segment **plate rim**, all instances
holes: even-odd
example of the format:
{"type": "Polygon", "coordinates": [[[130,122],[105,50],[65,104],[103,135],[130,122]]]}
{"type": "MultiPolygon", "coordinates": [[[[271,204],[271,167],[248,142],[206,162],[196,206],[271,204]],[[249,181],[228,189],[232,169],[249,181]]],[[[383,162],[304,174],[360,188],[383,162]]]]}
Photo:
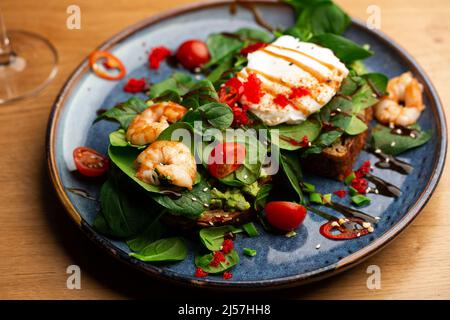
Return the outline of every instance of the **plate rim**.
{"type": "MultiPolygon", "coordinates": [[[[82,76],[89,70],[87,57],[77,66],[61,88],[53,104],[48,120],[46,136],[46,155],[47,169],[56,192],[67,213],[84,234],[97,245],[117,259],[130,265],[141,271],[165,281],[199,287],[205,287],[218,289],[243,290],[269,289],[291,287],[305,284],[326,278],[353,267],[381,250],[390,243],[413,222],[430,199],[436,188],[442,175],[447,153],[447,126],[444,108],[435,88],[427,74],[414,58],[404,49],[389,37],[380,31],[368,29],[360,20],[352,18],[352,26],[361,29],[374,36],[385,45],[400,55],[409,68],[416,73],[425,85],[426,92],[435,106],[432,111],[437,120],[437,156],[433,165],[432,174],[426,186],[408,212],[394,225],[381,236],[373,241],[363,248],[331,265],[309,272],[286,277],[262,280],[232,281],[225,282],[207,279],[197,280],[136,260],[107,241],[83,220],[69,198],[60,179],[58,166],[56,160],[56,131],[60,118],[60,113],[72,91],[82,76]]],[[[182,6],[151,16],[125,28],[98,46],[95,50],[108,50],[142,29],[167,19],[198,10],[235,3],[246,3],[270,5],[287,5],[274,0],[239,1],[233,0],[210,0],[201,2],[197,2],[182,6]]]]}

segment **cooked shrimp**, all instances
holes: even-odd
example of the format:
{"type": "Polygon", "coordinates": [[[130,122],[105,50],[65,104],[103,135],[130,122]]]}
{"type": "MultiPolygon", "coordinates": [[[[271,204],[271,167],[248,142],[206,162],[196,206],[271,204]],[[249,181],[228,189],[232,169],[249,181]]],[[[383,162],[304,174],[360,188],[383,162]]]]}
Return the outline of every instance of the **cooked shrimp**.
{"type": "Polygon", "coordinates": [[[156,141],[146,148],[138,157],[136,161],[138,168],[136,175],[138,179],[153,185],[159,185],[161,180],[165,180],[174,185],[187,188],[191,190],[195,180],[197,171],[195,160],[188,147],[181,142],[169,141],[156,141]]]}
{"type": "Polygon", "coordinates": [[[170,124],[178,121],[186,114],[187,110],[186,108],[178,104],[171,102],[161,102],[163,103],[158,103],[151,106],[135,117],[129,126],[126,135],[127,140],[131,143],[137,145],[145,145],[151,143],[157,139],[161,132],[165,130],[170,124]]]}
{"type": "Polygon", "coordinates": [[[407,72],[392,79],[388,83],[387,90],[389,95],[380,101],[374,108],[376,119],[381,123],[398,125],[403,126],[408,126],[416,123],[425,107],[422,96],[423,88],[421,84],[412,76],[411,72],[407,72]]]}

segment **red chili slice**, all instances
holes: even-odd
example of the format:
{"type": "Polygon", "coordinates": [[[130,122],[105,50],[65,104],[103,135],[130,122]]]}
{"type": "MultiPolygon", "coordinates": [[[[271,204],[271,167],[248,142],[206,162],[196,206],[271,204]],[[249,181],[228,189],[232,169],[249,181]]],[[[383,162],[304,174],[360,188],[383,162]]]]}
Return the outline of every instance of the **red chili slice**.
{"type": "Polygon", "coordinates": [[[95,51],[90,54],[89,59],[89,63],[91,68],[96,75],[107,80],[120,80],[126,75],[126,71],[125,67],[121,61],[115,56],[108,52],[104,51],[95,51]],[[110,72],[111,70],[116,70],[118,71],[117,75],[110,72]],[[104,70],[100,66],[100,62],[105,68],[104,70]]]}
{"type": "Polygon", "coordinates": [[[78,147],[73,151],[73,155],[74,161],[78,171],[84,176],[93,177],[97,177],[102,175],[106,173],[109,167],[109,159],[102,155],[96,151],[90,148],[84,147],[78,147]]]}
{"type": "Polygon", "coordinates": [[[325,237],[332,240],[348,240],[356,238],[367,235],[369,233],[368,229],[362,227],[365,221],[361,219],[357,218],[349,218],[348,220],[361,226],[361,229],[349,229],[344,226],[339,224],[337,220],[332,220],[324,224],[320,228],[320,233],[325,237]]]}

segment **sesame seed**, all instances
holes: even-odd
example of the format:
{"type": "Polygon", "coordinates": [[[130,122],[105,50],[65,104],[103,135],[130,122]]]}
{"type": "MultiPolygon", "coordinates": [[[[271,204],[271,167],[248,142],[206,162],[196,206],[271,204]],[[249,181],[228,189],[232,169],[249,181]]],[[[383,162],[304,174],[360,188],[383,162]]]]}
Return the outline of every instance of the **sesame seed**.
{"type": "Polygon", "coordinates": [[[360,237],[361,235],[361,233],[357,233],[357,235],[355,236],[360,237]]]}
{"type": "Polygon", "coordinates": [[[390,145],[392,147],[394,147],[396,144],[395,140],[394,142],[393,140],[390,145]]]}
{"type": "Polygon", "coordinates": [[[414,139],[416,138],[416,135],[414,133],[410,133],[410,137],[414,139]]]}
{"type": "Polygon", "coordinates": [[[202,205],[207,208],[209,207],[209,204],[205,203],[202,205]]]}
{"type": "Polygon", "coordinates": [[[333,112],[329,115],[332,117],[333,117],[337,114],[334,112],[333,112]]]}
{"type": "Polygon", "coordinates": [[[191,197],[192,201],[197,201],[197,198],[193,197],[192,198],[191,197]]]}
{"type": "Polygon", "coordinates": [[[336,110],[337,112],[341,112],[343,111],[339,108],[337,108],[336,110]]]}
{"type": "Polygon", "coordinates": [[[381,149],[376,149],[374,152],[378,154],[382,152],[381,149]]]}
{"type": "Polygon", "coordinates": [[[332,227],[339,227],[340,225],[337,221],[333,221],[331,224],[332,227]]]}
{"type": "Polygon", "coordinates": [[[367,229],[370,227],[371,227],[371,223],[367,222],[364,222],[363,221],[362,226],[367,229]]]}
{"type": "Polygon", "coordinates": [[[376,220],[380,220],[382,218],[378,217],[374,217],[375,219],[376,220]]]}
{"type": "Polygon", "coordinates": [[[377,96],[374,92],[372,95],[372,97],[377,98],[377,96]]]}
{"type": "Polygon", "coordinates": [[[390,122],[389,124],[389,128],[393,129],[395,127],[394,123],[390,122]]]}
{"type": "Polygon", "coordinates": [[[374,230],[374,228],[373,227],[369,227],[368,229],[367,227],[368,232],[372,233],[374,230]]]}
{"type": "Polygon", "coordinates": [[[317,244],[316,247],[317,250],[320,249],[321,245],[319,244],[317,244]]]}
{"type": "Polygon", "coordinates": [[[206,188],[203,189],[203,192],[207,192],[208,190],[207,186],[206,188]]]}
{"type": "Polygon", "coordinates": [[[401,129],[397,129],[394,131],[398,134],[402,134],[402,130],[401,129]]]}
{"type": "Polygon", "coordinates": [[[209,221],[209,224],[212,226],[215,224],[211,221],[209,221]]]}
{"type": "Polygon", "coordinates": [[[244,175],[244,179],[247,179],[248,177],[248,175],[244,175]]]}
{"type": "Polygon", "coordinates": [[[312,146],[312,142],[308,142],[307,146],[308,144],[308,147],[310,147],[312,146]]]}
{"type": "Polygon", "coordinates": [[[374,189],[375,194],[379,194],[379,190],[378,189],[374,189]]]}

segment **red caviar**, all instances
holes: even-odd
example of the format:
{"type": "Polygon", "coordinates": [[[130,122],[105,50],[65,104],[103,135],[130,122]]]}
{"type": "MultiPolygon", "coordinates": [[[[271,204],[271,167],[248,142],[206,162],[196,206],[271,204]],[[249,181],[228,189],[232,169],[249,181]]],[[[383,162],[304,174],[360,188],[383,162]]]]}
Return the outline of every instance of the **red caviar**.
{"type": "Polygon", "coordinates": [[[262,83],[260,79],[254,73],[250,73],[250,74],[246,82],[243,84],[244,88],[244,93],[248,101],[252,103],[260,103],[260,99],[263,95],[263,91],[262,93],[261,88],[262,83]]]}
{"type": "Polygon", "coordinates": [[[362,165],[355,173],[356,177],[358,178],[362,178],[368,174],[369,174],[371,169],[371,165],[370,161],[366,160],[362,165]]]}
{"type": "Polygon", "coordinates": [[[288,98],[285,95],[279,94],[274,98],[273,102],[283,108],[287,106],[290,102],[288,98]]]}
{"type": "Polygon", "coordinates": [[[231,272],[225,271],[223,274],[223,279],[226,280],[233,278],[231,277],[233,276],[231,272]]]}
{"type": "Polygon", "coordinates": [[[351,181],[351,187],[358,191],[359,193],[364,194],[366,193],[368,186],[368,181],[364,179],[360,178],[357,178],[351,181]]]}
{"type": "Polygon", "coordinates": [[[146,87],[146,82],[144,78],[138,79],[134,78],[130,78],[123,88],[125,92],[134,93],[136,93],[144,91],[146,87]]]}
{"type": "Polygon", "coordinates": [[[333,193],[340,198],[344,198],[346,196],[347,192],[346,190],[337,190],[333,193]]]}
{"type": "Polygon", "coordinates": [[[171,51],[167,48],[162,46],[160,47],[156,47],[152,49],[148,57],[150,69],[159,69],[160,65],[160,63],[166,59],[167,57],[171,55],[171,51]]]}
{"type": "Polygon", "coordinates": [[[226,254],[230,253],[233,248],[234,248],[234,244],[232,240],[230,239],[225,239],[222,246],[222,252],[226,254]]]}
{"type": "Polygon", "coordinates": [[[257,43],[252,44],[242,49],[241,49],[240,53],[244,55],[251,53],[266,47],[269,44],[261,42],[257,42],[257,43]]]}
{"type": "Polygon", "coordinates": [[[297,88],[293,88],[291,93],[289,97],[291,99],[297,98],[301,98],[302,97],[310,94],[310,92],[307,88],[301,87],[295,87],[297,88]]]}
{"type": "Polygon", "coordinates": [[[247,115],[248,107],[249,106],[243,106],[241,107],[237,105],[236,105],[231,108],[234,116],[232,126],[236,127],[242,125],[247,125],[249,121],[248,114],[247,115]]]}
{"type": "Polygon", "coordinates": [[[217,251],[213,253],[213,258],[211,262],[210,261],[210,266],[214,267],[218,267],[221,262],[225,262],[226,261],[225,257],[223,253],[219,251],[217,251]]]}
{"type": "Polygon", "coordinates": [[[235,78],[230,78],[221,88],[219,92],[219,102],[227,104],[232,108],[241,97],[244,91],[244,87],[242,83],[239,79],[235,78]]]}
{"type": "Polygon", "coordinates": [[[204,271],[204,270],[199,267],[197,267],[195,273],[195,277],[201,278],[209,276],[208,275],[208,273],[204,271]]]}

